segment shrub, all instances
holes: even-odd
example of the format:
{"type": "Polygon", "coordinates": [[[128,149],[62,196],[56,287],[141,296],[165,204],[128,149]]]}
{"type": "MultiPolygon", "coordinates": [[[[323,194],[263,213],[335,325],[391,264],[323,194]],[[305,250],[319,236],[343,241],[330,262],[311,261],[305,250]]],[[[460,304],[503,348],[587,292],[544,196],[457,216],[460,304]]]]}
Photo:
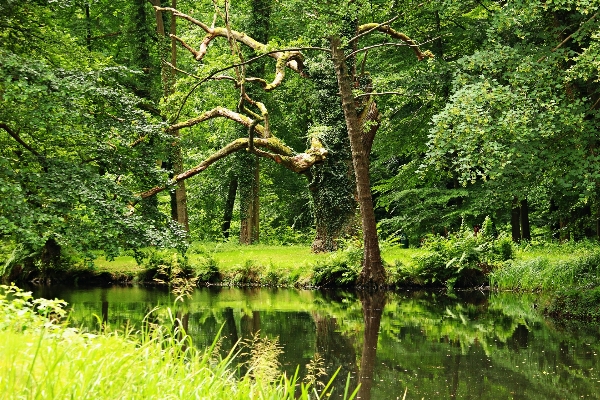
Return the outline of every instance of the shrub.
{"type": "Polygon", "coordinates": [[[313,267],[313,272],[311,280],[312,285],[320,287],[334,286],[339,287],[345,287],[354,285],[360,273],[363,255],[363,250],[352,245],[350,245],[344,249],[337,251],[325,259],[316,263],[313,267]]]}
{"type": "Polygon", "coordinates": [[[238,285],[257,285],[262,283],[261,279],[263,274],[264,268],[263,266],[256,264],[256,262],[252,260],[246,260],[244,264],[233,269],[229,278],[230,283],[238,285]]]}
{"type": "Polygon", "coordinates": [[[410,272],[413,282],[417,284],[443,284],[449,288],[481,285],[487,282],[488,274],[506,261],[514,257],[514,250],[510,238],[503,236],[497,237],[493,236],[493,229],[491,219],[487,216],[478,235],[475,235],[472,230],[463,223],[459,231],[451,234],[447,237],[437,236],[429,236],[423,243],[423,248],[429,252],[415,258],[415,269],[410,272]]]}

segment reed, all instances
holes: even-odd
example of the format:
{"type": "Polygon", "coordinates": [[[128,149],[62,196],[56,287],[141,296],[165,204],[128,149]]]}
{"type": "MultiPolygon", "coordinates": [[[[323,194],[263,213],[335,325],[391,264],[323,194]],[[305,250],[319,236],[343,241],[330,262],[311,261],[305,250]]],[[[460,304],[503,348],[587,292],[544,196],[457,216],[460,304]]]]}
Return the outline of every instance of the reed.
{"type": "MultiPolygon", "coordinates": [[[[0,290],[0,397],[18,399],[149,399],[201,398],[206,399],[316,399],[329,397],[331,384],[318,393],[314,388],[299,381],[297,374],[291,377],[256,373],[258,366],[252,369],[252,373],[240,374],[235,362],[237,353],[233,350],[225,357],[220,357],[216,351],[217,341],[208,349],[200,350],[193,346],[188,336],[173,324],[173,329],[151,327],[142,332],[84,333],[58,322],[63,304],[58,301],[45,301],[32,300],[29,294],[12,287],[3,286],[0,290]]],[[[348,392],[345,397],[351,399],[355,395],[348,392]]]]}

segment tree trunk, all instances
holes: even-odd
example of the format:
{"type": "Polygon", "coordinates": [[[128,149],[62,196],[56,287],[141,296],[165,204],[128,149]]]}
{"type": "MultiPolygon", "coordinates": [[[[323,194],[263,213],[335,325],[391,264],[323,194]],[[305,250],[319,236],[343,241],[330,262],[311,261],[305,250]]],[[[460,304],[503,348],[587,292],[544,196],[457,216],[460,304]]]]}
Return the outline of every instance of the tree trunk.
{"type": "Polygon", "coordinates": [[[531,241],[531,234],[530,229],[529,214],[528,201],[526,198],[520,201],[520,212],[521,234],[521,240],[531,241]]]}
{"type": "MultiPolygon", "coordinates": [[[[242,174],[252,174],[251,186],[244,192],[248,194],[248,197],[240,196],[241,211],[241,218],[240,243],[249,245],[258,242],[260,229],[260,207],[259,186],[260,158],[254,155],[251,162],[247,164],[250,168],[241,171],[242,174]]],[[[270,24],[271,6],[270,0],[251,0],[251,6],[250,21],[247,31],[248,35],[263,43],[267,43],[270,24]]],[[[265,66],[262,60],[260,62],[251,64],[246,67],[248,76],[263,76],[265,71],[265,66]]],[[[252,99],[257,95],[253,87],[249,86],[245,89],[252,99]]],[[[248,180],[238,179],[239,185],[243,185],[248,180]]]]}
{"type": "Polygon", "coordinates": [[[347,67],[343,50],[340,48],[341,44],[340,38],[335,36],[330,39],[333,60],[341,96],[342,106],[351,146],[353,163],[356,181],[356,189],[361,215],[361,219],[363,232],[364,248],[363,266],[357,283],[361,286],[379,286],[385,284],[386,277],[380,253],[370,185],[368,156],[365,152],[362,140],[361,129],[356,110],[352,90],[352,82],[347,67]]]}
{"type": "Polygon", "coordinates": [[[228,193],[225,204],[224,211],[224,216],[222,226],[222,233],[224,238],[227,239],[229,238],[231,223],[233,215],[234,206],[238,183],[235,177],[230,180],[228,188],[228,193]]]}
{"type": "Polygon", "coordinates": [[[59,267],[61,260],[61,247],[55,239],[51,237],[46,242],[42,249],[40,258],[44,269],[48,268],[59,267]]]}
{"type": "Polygon", "coordinates": [[[511,212],[511,226],[512,238],[513,242],[520,242],[521,238],[520,221],[520,209],[518,199],[514,196],[513,200],[511,212]]]}
{"type": "MultiPolygon", "coordinates": [[[[176,217],[176,221],[180,223],[186,232],[189,232],[189,222],[187,204],[187,194],[185,181],[179,181],[175,188],[175,211],[171,211],[176,217]]],[[[170,133],[177,139],[175,148],[173,150],[172,158],[173,171],[174,175],[178,175],[184,171],[183,162],[183,156],[179,140],[180,135],[179,130],[175,130],[170,133]]],[[[171,14],[170,28],[171,42],[171,64],[175,67],[177,64],[177,42],[173,37],[176,33],[176,19],[175,15],[171,14]]],[[[165,95],[172,95],[175,91],[175,71],[173,70],[170,75],[170,81],[168,86],[165,90],[165,95]]],[[[171,7],[177,9],[177,0],[172,0],[171,7]]]]}
{"type": "Polygon", "coordinates": [[[90,4],[86,2],[85,7],[86,27],[86,42],[87,50],[91,52],[92,51],[91,42],[91,25],[90,8],[90,4]]]}
{"type": "MultiPolygon", "coordinates": [[[[189,233],[189,221],[187,205],[187,192],[184,180],[178,182],[171,194],[171,200],[170,202],[172,219],[180,223],[185,231],[189,233]]],[[[179,130],[175,129],[170,132],[174,139],[174,146],[169,157],[169,163],[174,177],[184,172],[183,163],[183,157],[179,141],[180,135],[179,130]]],[[[165,65],[161,69],[163,92],[163,96],[166,98],[173,94],[175,90],[175,70],[165,65]]],[[[157,10],[156,13],[157,33],[160,38],[167,37],[164,24],[162,12],[157,10]]],[[[177,64],[177,41],[171,36],[170,44],[170,62],[174,68],[177,64]]],[[[176,35],[176,17],[171,13],[169,32],[170,35],[176,35]]],[[[160,0],[149,0],[152,5],[156,6],[160,6],[160,0]]],[[[177,0],[171,0],[171,8],[177,8],[177,0]]],[[[161,53],[165,53],[169,50],[163,49],[161,44],[161,53]]]]}
{"type": "Polygon", "coordinates": [[[240,186],[242,182],[247,182],[244,188],[240,187],[240,204],[241,212],[240,244],[250,245],[258,241],[259,237],[259,162],[258,156],[247,154],[250,159],[248,165],[250,166],[249,170],[243,171],[241,173],[252,174],[242,181],[240,179],[240,186]]]}

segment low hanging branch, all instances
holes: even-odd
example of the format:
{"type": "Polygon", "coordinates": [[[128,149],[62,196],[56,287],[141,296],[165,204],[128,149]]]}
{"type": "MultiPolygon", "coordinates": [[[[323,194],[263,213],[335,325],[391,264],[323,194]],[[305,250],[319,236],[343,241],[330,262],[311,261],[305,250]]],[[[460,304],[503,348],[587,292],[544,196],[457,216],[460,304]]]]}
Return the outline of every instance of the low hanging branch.
{"type": "Polygon", "coordinates": [[[403,33],[397,31],[392,28],[386,24],[369,23],[358,26],[358,35],[354,38],[350,40],[352,41],[364,34],[374,31],[377,31],[385,34],[395,39],[401,40],[407,44],[415,53],[419,61],[424,59],[433,57],[433,54],[429,51],[421,52],[419,45],[415,42],[409,37],[403,33]]]}
{"type": "Polygon", "coordinates": [[[10,136],[22,146],[39,159],[42,160],[44,157],[32,147],[22,140],[22,139],[18,134],[18,133],[12,130],[8,125],[4,123],[0,123],[0,129],[2,129],[6,131],[9,135],[10,136]]]}
{"type": "MultiPolygon", "coordinates": [[[[327,155],[327,151],[318,139],[312,139],[311,148],[304,153],[294,155],[293,150],[287,146],[277,138],[272,137],[270,138],[253,138],[252,145],[254,149],[253,153],[258,154],[263,157],[269,158],[294,172],[299,173],[304,172],[316,163],[324,161],[327,155]],[[272,152],[261,151],[257,151],[256,147],[264,148],[272,152]]],[[[211,155],[196,166],[172,178],[167,185],[155,187],[138,195],[139,199],[143,199],[151,197],[174,186],[179,182],[196,175],[203,171],[217,161],[237,151],[248,148],[250,142],[249,138],[241,138],[235,140],[211,155]]]]}

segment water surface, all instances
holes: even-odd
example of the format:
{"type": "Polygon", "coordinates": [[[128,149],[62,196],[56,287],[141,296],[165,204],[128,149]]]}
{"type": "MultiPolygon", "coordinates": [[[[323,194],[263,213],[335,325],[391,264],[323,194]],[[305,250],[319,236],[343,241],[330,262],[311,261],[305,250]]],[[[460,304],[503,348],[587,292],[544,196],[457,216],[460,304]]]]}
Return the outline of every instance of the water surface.
{"type": "Polygon", "coordinates": [[[113,330],[128,327],[139,328],[147,314],[152,322],[170,324],[169,307],[172,315],[180,319],[198,347],[209,346],[222,326],[221,351],[225,353],[239,340],[248,339],[257,333],[262,337],[277,338],[284,352],[279,358],[283,368],[290,376],[299,365],[301,377],[306,374],[306,365],[317,357],[329,376],[339,367],[343,378],[336,379],[336,393],[342,393],[346,376],[350,375],[353,387],[361,382],[360,399],[401,399],[407,389],[407,399],[551,399],[600,398],[600,329],[598,325],[581,323],[558,324],[539,315],[534,308],[535,298],[507,293],[466,292],[450,295],[434,292],[403,292],[363,295],[352,292],[273,289],[204,288],[196,290],[191,298],[174,306],[175,297],[163,289],[139,287],[118,287],[87,289],[53,288],[35,288],[34,296],[65,299],[72,307],[71,324],[93,331],[106,322],[113,330]]]}

